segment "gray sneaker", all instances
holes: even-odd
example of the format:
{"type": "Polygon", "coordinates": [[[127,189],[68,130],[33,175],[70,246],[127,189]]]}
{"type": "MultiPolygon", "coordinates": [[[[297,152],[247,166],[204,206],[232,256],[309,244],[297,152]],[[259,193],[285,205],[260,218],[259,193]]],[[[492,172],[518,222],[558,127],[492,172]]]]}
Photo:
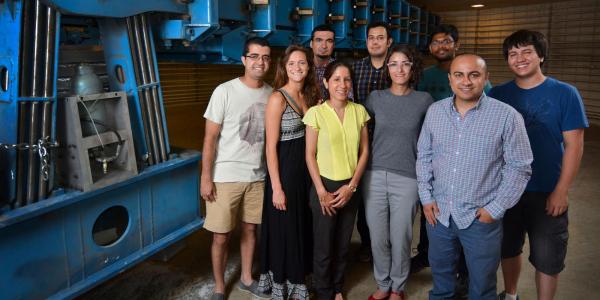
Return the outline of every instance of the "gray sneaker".
{"type": "Polygon", "coordinates": [[[256,297],[262,299],[271,299],[271,296],[260,291],[259,288],[258,283],[255,281],[251,281],[253,282],[249,285],[245,285],[241,280],[238,285],[238,289],[241,291],[251,294],[256,297]]]}
{"type": "MultiPolygon", "coordinates": [[[[498,295],[497,300],[505,300],[506,298],[506,292],[504,291],[498,295]]],[[[517,295],[516,299],[519,300],[519,296],[517,295]]]]}
{"type": "Polygon", "coordinates": [[[222,293],[213,293],[210,299],[211,300],[223,300],[225,299],[225,295],[222,293]]]}

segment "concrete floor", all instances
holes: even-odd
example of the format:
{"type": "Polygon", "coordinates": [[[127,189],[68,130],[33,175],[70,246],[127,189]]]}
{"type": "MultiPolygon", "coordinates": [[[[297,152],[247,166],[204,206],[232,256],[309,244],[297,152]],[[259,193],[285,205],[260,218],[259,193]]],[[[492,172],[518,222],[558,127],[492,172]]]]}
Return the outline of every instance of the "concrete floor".
{"type": "MultiPolygon", "coordinates": [[[[600,212],[600,202],[597,198],[600,194],[600,126],[594,126],[586,131],[584,157],[580,172],[570,192],[570,232],[566,268],[561,274],[558,292],[556,299],[600,299],[597,276],[600,272],[600,212]]],[[[157,257],[144,262],[79,297],[83,299],[207,299],[213,287],[210,262],[210,236],[205,230],[200,230],[186,239],[180,244],[181,250],[166,263],[157,257]]],[[[376,289],[371,264],[352,262],[347,272],[346,285],[346,299],[366,299],[376,289]]],[[[238,291],[235,286],[239,277],[239,245],[232,245],[226,276],[229,299],[251,299],[251,297],[238,291]]],[[[430,268],[410,277],[407,286],[407,293],[410,299],[427,299],[427,293],[432,287],[430,268]]],[[[535,299],[534,270],[526,260],[520,282],[519,291],[521,299],[535,299]]],[[[498,291],[503,290],[502,275],[498,270],[498,291]]],[[[358,246],[358,237],[355,232],[352,246],[355,251],[358,246]]],[[[413,244],[414,249],[419,235],[416,229],[413,244]]],[[[529,250],[525,248],[526,256],[529,250]]]]}

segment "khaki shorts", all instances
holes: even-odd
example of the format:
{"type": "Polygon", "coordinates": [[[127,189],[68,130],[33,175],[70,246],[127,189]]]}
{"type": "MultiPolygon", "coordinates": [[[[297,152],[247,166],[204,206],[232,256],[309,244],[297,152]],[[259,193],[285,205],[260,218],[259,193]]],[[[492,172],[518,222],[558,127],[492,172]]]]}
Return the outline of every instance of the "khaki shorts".
{"type": "Polygon", "coordinates": [[[237,222],[238,213],[241,205],[241,220],[246,223],[257,224],[261,224],[264,189],[265,187],[264,181],[259,181],[255,182],[215,183],[216,191],[216,200],[213,202],[205,201],[206,205],[206,215],[204,228],[215,233],[227,233],[233,230],[237,222]]]}

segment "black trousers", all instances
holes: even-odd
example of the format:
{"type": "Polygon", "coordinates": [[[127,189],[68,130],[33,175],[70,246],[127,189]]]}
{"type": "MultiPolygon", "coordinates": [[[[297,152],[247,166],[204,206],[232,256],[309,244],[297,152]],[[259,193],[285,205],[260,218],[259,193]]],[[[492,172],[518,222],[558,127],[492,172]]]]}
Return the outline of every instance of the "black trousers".
{"type": "MultiPolygon", "coordinates": [[[[316,293],[317,299],[326,300],[334,299],[335,294],[342,292],[345,271],[347,263],[349,248],[355,220],[358,204],[357,197],[359,191],[355,192],[350,201],[333,216],[329,216],[323,215],[317,193],[313,184],[310,194],[310,205],[313,217],[313,279],[313,283],[316,293]]],[[[327,191],[332,193],[349,182],[349,180],[339,181],[334,181],[321,177],[327,191]]]]}

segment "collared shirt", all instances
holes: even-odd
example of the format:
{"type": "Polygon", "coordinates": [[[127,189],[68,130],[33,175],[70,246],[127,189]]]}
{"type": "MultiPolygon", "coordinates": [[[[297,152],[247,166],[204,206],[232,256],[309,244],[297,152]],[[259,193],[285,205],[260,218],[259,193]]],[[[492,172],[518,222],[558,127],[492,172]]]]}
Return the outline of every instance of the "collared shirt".
{"type": "Polygon", "coordinates": [[[375,68],[371,62],[370,55],[360,60],[354,61],[352,66],[354,74],[354,87],[353,91],[355,102],[362,104],[373,90],[382,90],[389,87],[388,72],[385,64],[380,68],[375,68]]]}
{"type": "Polygon", "coordinates": [[[531,175],[531,163],[533,158],[523,119],[519,113],[508,105],[483,94],[476,107],[468,111],[463,118],[456,110],[453,98],[447,98],[431,105],[425,118],[417,146],[417,175],[419,194],[422,204],[426,205],[435,201],[440,211],[437,218],[442,225],[449,226],[450,216],[461,230],[466,228],[473,222],[478,208],[483,208],[496,220],[502,219],[505,211],[517,203],[531,175]]]}
{"type": "Polygon", "coordinates": [[[330,57],[326,65],[320,66],[315,65],[315,70],[317,77],[321,94],[323,100],[328,100],[329,96],[327,89],[325,88],[323,80],[325,71],[328,65],[335,61],[335,59],[331,57],[330,57]]]}
{"type": "Polygon", "coordinates": [[[342,123],[334,110],[327,101],[323,103],[312,107],[307,111],[302,121],[307,125],[318,131],[317,150],[316,156],[319,169],[320,175],[328,179],[338,181],[352,178],[358,162],[358,155],[362,128],[370,118],[365,108],[361,105],[352,102],[348,102],[344,109],[344,119],[342,123]]]}

